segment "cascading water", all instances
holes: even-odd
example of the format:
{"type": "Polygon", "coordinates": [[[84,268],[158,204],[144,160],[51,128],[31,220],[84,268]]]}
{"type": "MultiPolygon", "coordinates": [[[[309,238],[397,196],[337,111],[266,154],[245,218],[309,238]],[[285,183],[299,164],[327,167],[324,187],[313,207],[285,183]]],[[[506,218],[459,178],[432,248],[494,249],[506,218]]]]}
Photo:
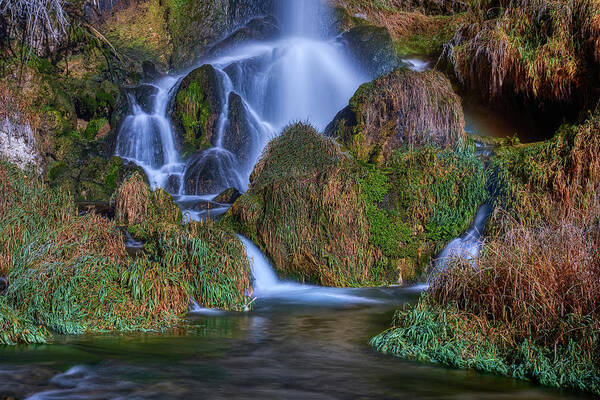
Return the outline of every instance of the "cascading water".
{"type": "MultiPolygon", "coordinates": [[[[167,116],[168,103],[174,88],[178,82],[178,78],[166,76],[154,83],[141,86],[128,95],[132,110],[123,123],[117,141],[115,154],[122,158],[134,162],[142,167],[145,171],[153,188],[165,188],[169,183],[169,179],[180,181],[185,166],[181,161],[176,146],[172,126],[167,116]]],[[[181,186],[179,181],[176,186],[181,186]]]]}
{"type": "Polygon", "coordinates": [[[183,165],[178,154],[174,132],[167,115],[169,100],[174,94],[182,77],[166,77],[153,84],[157,90],[151,110],[143,110],[137,97],[130,95],[132,112],[124,122],[119,135],[116,154],[145,168],[153,187],[163,187],[172,194],[178,195],[189,203],[194,196],[213,197],[223,190],[234,187],[241,191],[247,190],[250,174],[266,144],[288,124],[297,121],[307,121],[322,130],[346,103],[367,76],[357,69],[348,57],[342,45],[324,37],[328,9],[318,0],[279,0],[274,7],[283,28],[281,37],[275,41],[250,43],[231,49],[203,63],[211,65],[217,73],[222,107],[217,124],[216,138],[212,148],[193,154],[183,165]]]}
{"type": "Polygon", "coordinates": [[[377,301],[370,298],[357,295],[362,292],[358,289],[332,288],[301,284],[294,282],[288,282],[280,280],[269,262],[256,245],[246,238],[239,236],[246,250],[251,266],[254,282],[253,286],[254,290],[254,295],[261,299],[274,299],[281,302],[323,305],[339,303],[350,304],[372,303],[377,301]]]}
{"type": "Polygon", "coordinates": [[[443,271],[453,259],[459,259],[471,261],[477,259],[482,247],[482,238],[488,218],[493,210],[492,204],[484,204],[479,208],[471,225],[467,231],[461,236],[451,241],[442,251],[439,255],[436,261],[436,271],[443,271]]]}
{"type": "MultiPolygon", "coordinates": [[[[220,192],[233,186],[243,192],[247,189],[250,174],[266,144],[291,122],[307,121],[321,131],[347,103],[361,83],[368,79],[368,74],[355,67],[341,43],[325,36],[329,9],[318,0],[279,0],[274,7],[282,27],[280,39],[272,41],[249,42],[244,45],[220,51],[219,55],[201,63],[210,65],[215,74],[221,104],[212,147],[196,153],[183,162],[177,150],[175,134],[168,115],[170,99],[175,95],[181,81],[185,75],[164,77],[151,85],[144,85],[146,97],[137,95],[139,88],[130,95],[132,112],[124,122],[118,138],[116,153],[126,159],[134,161],[145,169],[153,187],[161,187],[169,191],[191,219],[200,219],[206,216],[207,210],[194,208],[194,203],[210,201],[220,192]]],[[[361,299],[342,291],[279,281],[275,273],[259,250],[246,239],[242,239],[252,260],[255,294],[264,297],[294,299],[299,297],[317,299],[361,299]]],[[[476,257],[479,249],[480,232],[488,214],[483,207],[471,230],[464,235],[452,241],[440,255],[438,266],[444,267],[450,258],[457,256],[476,257]]],[[[213,204],[212,215],[224,213],[227,209],[227,205],[213,204]]],[[[407,64],[415,70],[427,70],[427,64],[407,64]]]]}

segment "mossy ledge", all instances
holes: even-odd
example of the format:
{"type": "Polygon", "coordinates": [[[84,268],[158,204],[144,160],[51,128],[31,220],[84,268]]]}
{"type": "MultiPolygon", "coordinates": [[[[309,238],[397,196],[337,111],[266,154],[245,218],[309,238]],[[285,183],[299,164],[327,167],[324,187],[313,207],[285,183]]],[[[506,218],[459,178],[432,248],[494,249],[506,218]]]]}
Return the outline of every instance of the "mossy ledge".
{"type": "Polygon", "coordinates": [[[242,244],[231,232],[210,224],[193,223],[181,225],[182,214],[164,191],[151,191],[140,174],[136,172],[122,184],[114,195],[119,223],[127,223],[133,236],[144,241],[144,251],[134,259],[125,250],[124,239],[115,222],[95,214],[79,215],[71,196],[67,193],[48,187],[37,178],[8,163],[0,162],[0,256],[0,275],[8,276],[9,288],[0,299],[0,322],[4,328],[0,340],[1,344],[45,342],[51,338],[50,332],[73,334],[113,331],[163,330],[180,323],[187,310],[189,300],[194,299],[204,306],[232,310],[244,310],[250,301],[250,269],[242,244]]]}

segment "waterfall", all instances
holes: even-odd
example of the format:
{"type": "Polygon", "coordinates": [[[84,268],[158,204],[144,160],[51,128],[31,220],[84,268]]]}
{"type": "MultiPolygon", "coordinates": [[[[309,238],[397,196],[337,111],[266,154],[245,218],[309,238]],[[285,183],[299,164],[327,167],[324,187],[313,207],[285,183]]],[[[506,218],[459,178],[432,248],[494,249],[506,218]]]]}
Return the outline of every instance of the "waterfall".
{"type": "Polygon", "coordinates": [[[243,45],[219,52],[218,56],[203,60],[197,65],[210,64],[217,73],[222,107],[218,117],[216,137],[212,147],[182,160],[178,152],[174,132],[168,115],[169,105],[183,76],[167,76],[153,83],[144,85],[129,94],[131,112],[124,121],[117,140],[116,154],[143,167],[147,174],[153,188],[163,188],[172,194],[187,197],[194,196],[213,197],[223,190],[234,187],[243,192],[247,190],[250,174],[267,143],[281,132],[287,124],[298,121],[307,121],[321,131],[347,103],[361,83],[367,79],[367,75],[355,67],[342,45],[325,35],[329,8],[319,0],[277,0],[274,9],[282,27],[280,37],[270,41],[249,42],[243,45]]]}
{"type": "Polygon", "coordinates": [[[124,120],[117,139],[115,154],[126,160],[132,161],[141,166],[145,171],[153,189],[168,187],[170,180],[172,186],[178,188],[170,192],[177,194],[181,185],[184,167],[176,147],[173,129],[167,114],[169,101],[179,78],[166,76],[154,83],[140,86],[134,92],[127,93],[131,107],[131,112],[124,120]]]}
{"type": "Polygon", "coordinates": [[[260,299],[266,300],[274,299],[280,302],[285,302],[299,304],[304,304],[323,305],[340,303],[347,304],[373,303],[378,301],[362,296],[358,295],[359,289],[332,288],[301,284],[294,282],[280,280],[267,259],[257,246],[245,237],[238,235],[244,246],[250,262],[253,280],[254,295],[260,299]]]}
{"type": "Polygon", "coordinates": [[[461,236],[451,241],[442,251],[438,256],[436,263],[436,271],[444,270],[452,260],[458,258],[470,261],[475,261],[478,257],[482,247],[482,238],[488,218],[493,210],[492,204],[484,204],[479,208],[471,225],[467,231],[461,236]]]}

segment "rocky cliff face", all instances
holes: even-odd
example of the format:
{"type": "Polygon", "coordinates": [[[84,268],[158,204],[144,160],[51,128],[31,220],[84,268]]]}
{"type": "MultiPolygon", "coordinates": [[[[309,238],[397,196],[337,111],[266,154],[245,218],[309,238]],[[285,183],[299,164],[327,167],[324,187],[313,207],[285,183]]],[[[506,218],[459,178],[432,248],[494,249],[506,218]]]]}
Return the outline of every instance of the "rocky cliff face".
{"type": "Polygon", "coordinates": [[[30,125],[26,123],[22,123],[14,122],[6,116],[0,120],[0,158],[4,159],[15,164],[22,169],[31,168],[40,175],[42,172],[42,158],[37,147],[33,131],[30,125]]]}

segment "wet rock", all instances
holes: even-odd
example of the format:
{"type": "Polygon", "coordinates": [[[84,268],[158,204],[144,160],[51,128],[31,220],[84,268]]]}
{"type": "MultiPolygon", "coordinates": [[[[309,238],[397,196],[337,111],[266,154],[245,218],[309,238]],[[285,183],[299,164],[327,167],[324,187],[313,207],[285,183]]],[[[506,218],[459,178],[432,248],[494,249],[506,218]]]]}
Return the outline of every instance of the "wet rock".
{"type": "Polygon", "coordinates": [[[346,32],[340,35],[338,40],[344,45],[352,58],[357,60],[362,69],[372,77],[376,77],[389,72],[402,64],[402,63],[396,52],[390,33],[386,28],[370,25],[362,25],[353,28],[346,32]]]}
{"type": "Polygon", "coordinates": [[[4,277],[0,277],[0,295],[2,295],[7,291],[8,287],[8,278],[4,277]]]}
{"type": "Polygon", "coordinates": [[[179,193],[181,186],[181,182],[180,175],[177,175],[173,174],[168,177],[165,189],[168,193],[179,193]]]}
{"type": "Polygon", "coordinates": [[[254,41],[264,41],[276,39],[280,34],[280,30],[277,19],[270,15],[269,16],[259,17],[251,19],[248,23],[211,48],[210,53],[211,55],[216,56],[222,54],[243,43],[254,41]]]}
{"type": "Polygon", "coordinates": [[[154,63],[150,61],[147,60],[142,62],[142,67],[144,80],[153,81],[163,76],[163,73],[159,71],[154,63]]]}
{"type": "Polygon", "coordinates": [[[202,201],[197,201],[190,209],[194,211],[198,211],[199,212],[204,211],[208,211],[212,210],[219,209],[226,207],[225,205],[221,204],[212,201],[204,200],[200,200],[202,201]]]}
{"type": "Polygon", "coordinates": [[[242,195],[238,189],[234,188],[230,188],[221,193],[213,199],[214,202],[228,204],[232,204],[242,195]]]}
{"type": "Polygon", "coordinates": [[[153,113],[156,97],[158,93],[158,88],[153,85],[149,84],[143,84],[130,90],[135,98],[136,102],[141,108],[145,112],[150,114],[153,113]]]}
{"type": "Polygon", "coordinates": [[[184,153],[189,154],[205,149],[216,143],[216,137],[218,121],[223,105],[223,101],[220,88],[220,78],[217,71],[210,65],[204,65],[189,74],[182,82],[176,95],[173,113],[173,123],[184,153]]]}
{"type": "Polygon", "coordinates": [[[420,73],[404,68],[400,68],[371,82],[361,86],[350,101],[348,106],[338,113],[325,130],[326,136],[335,137],[342,142],[360,159],[367,162],[380,163],[387,159],[393,151],[403,146],[416,147],[431,145],[447,148],[453,147],[457,142],[465,139],[464,118],[460,99],[454,92],[448,79],[438,72],[432,71],[420,73]]]}
{"type": "Polygon", "coordinates": [[[224,133],[223,142],[223,147],[235,155],[242,167],[249,167],[256,156],[256,150],[258,143],[258,131],[253,122],[255,122],[251,117],[241,97],[237,94],[232,92],[229,97],[229,107],[228,111],[229,119],[224,133]]]}
{"type": "Polygon", "coordinates": [[[115,212],[114,208],[109,201],[86,202],[82,201],[77,203],[78,210],[80,215],[85,215],[90,213],[94,213],[105,217],[110,219],[114,219],[115,212]]]}
{"type": "Polygon", "coordinates": [[[219,193],[228,188],[233,187],[242,187],[241,180],[235,171],[238,169],[237,160],[233,154],[223,149],[212,148],[198,153],[194,155],[188,164],[184,177],[185,193],[191,195],[201,195],[219,193]]]}
{"type": "Polygon", "coordinates": [[[139,257],[143,255],[144,251],[144,243],[133,238],[127,229],[127,227],[120,227],[120,229],[123,234],[125,238],[125,248],[129,256],[133,258],[139,257]]]}
{"type": "Polygon", "coordinates": [[[181,6],[178,11],[177,26],[177,32],[173,37],[173,47],[172,66],[176,68],[191,64],[195,60],[202,56],[206,55],[213,45],[241,27],[248,21],[255,17],[267,15],[273,12],[273,0],[211,0],[207,1],[189,1],[181,2],[181,6]]]}

